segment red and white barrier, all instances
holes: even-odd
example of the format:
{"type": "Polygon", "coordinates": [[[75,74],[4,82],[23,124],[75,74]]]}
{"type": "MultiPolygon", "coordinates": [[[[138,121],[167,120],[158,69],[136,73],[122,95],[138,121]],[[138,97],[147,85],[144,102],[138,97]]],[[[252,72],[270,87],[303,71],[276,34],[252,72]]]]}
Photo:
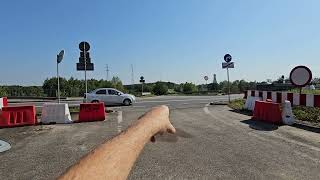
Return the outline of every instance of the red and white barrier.
{"type": "Polygon", "coordinates": [[[291,104],[296,105],[306,106],[313,107],[320,107],[320,95],[308,94],[303,94],[287,92],[266,91],[251,90],[248,90],[247,93],[247,97],[253,96],[254,97],[261,97],[264,102],[267,99],[271,99],[273,103],[274,102],[279,103],[283,103],[287,100],[291,102],[291,104]]]}

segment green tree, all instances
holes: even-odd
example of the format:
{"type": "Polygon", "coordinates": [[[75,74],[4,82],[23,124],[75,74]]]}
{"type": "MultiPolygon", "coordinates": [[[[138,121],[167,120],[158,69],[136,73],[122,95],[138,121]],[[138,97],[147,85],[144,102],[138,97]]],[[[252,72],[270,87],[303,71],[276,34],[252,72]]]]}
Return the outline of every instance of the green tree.
{"type": "Polygon", "coordinates": [[[215,92],[219,90],[219,84],[215,82],[216,83],[212,83],[208,84],[208,86],[209,90],[214,91],[215,91],[215,92]]]}
{"type": "Polygon", "coordinates": [[[219,83],[219,89],[224,93],[228,93],[228,81],[223,81],[219,83]]]}
{"type": "Polygon", "coordinates": [[[249,83],[244,80],[240,80],[238,86],[240,92],[244,92],[244,91],[248,90],[248,86],[250,86],[247,84],[249,83]]]}
{"type": "Polygon", "coordinates": [[[230,88],[231,93],[240,93],[239,86],[240,81],[238,80],[236,80],[232,82],[230,88]]]}
{"type": "Polygon", "coordinates": [[[122,82],[119,77],[114,76],[111,81],[113,87],[121,91],[126,91],[122,83],[122,82]]]}
{"type": "Polygon", "coordinates": [[[168,85],[167,87],[166,83],[160,82],[156,82],[152,90],[153,94],[158,95],[163,95],[167,94],[168,90],[168,85]]]}
{"type": "Polygon", "coordinates": [[[7,88],[2,86],[0,86],[0,97],[4,96],[8,96],[7,88]]]}
{"type": "Polygon", "coordinates": [[[186,83],[183,84],[183,92],[187,94],[190,94],[196,92],[198,90],[195,84],[186,82],[186,83]]]}

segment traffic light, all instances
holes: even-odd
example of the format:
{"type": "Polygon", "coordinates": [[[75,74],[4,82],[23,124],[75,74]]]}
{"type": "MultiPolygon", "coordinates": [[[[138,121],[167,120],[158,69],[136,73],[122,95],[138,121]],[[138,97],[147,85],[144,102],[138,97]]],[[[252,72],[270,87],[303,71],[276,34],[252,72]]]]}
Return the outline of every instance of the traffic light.
{"type": "Polygon", "coordinates": [[[77,63],[77,70],[80,71],[86,70],[91,71],[95,70],[94,69],[94,65],[95,64],[91,63],[90,53],[88,51],[90,50],[90,46],[88,42],[81,42],[79,45],[80,52],[79,63],[77,63]]]}

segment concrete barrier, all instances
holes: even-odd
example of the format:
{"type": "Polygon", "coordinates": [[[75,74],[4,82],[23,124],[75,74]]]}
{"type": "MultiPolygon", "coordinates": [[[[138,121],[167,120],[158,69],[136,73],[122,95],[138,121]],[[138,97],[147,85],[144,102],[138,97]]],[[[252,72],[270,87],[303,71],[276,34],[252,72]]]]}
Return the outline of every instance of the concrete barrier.
{"type": "Polygon", "coordinates": [[[69,109],[68,104],[63,104],[65,103],[60,104],[54,103],[45,103],[42,108],[42,113],[40,122],[45,124],[56,123],[64,124],[65,123],[71,123],[74,121],[72,121],[69,109]]]}

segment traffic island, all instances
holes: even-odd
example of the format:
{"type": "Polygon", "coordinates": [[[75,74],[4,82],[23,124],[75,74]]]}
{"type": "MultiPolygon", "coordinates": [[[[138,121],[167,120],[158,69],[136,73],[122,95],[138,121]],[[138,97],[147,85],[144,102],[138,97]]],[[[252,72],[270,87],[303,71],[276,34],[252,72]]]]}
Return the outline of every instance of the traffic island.
{"type": "MultiPolygon", "coordinates": [[[[302,125],[305,126],[310,126],[310,128],[316,128],[320,133],[320,108],[316,107],[298,106],[293,106],[292,109],[293,114],[296,120],[295,124],[291,125],[295,127],[297,126],[296,124],[302,125]]],[[[253,112],[249,110],[245,109],[245,99],[235,99],[237,100],[233,100],[227,105],[232,109],[231,111],[242,114],[252,116],[253,112]]]]}

